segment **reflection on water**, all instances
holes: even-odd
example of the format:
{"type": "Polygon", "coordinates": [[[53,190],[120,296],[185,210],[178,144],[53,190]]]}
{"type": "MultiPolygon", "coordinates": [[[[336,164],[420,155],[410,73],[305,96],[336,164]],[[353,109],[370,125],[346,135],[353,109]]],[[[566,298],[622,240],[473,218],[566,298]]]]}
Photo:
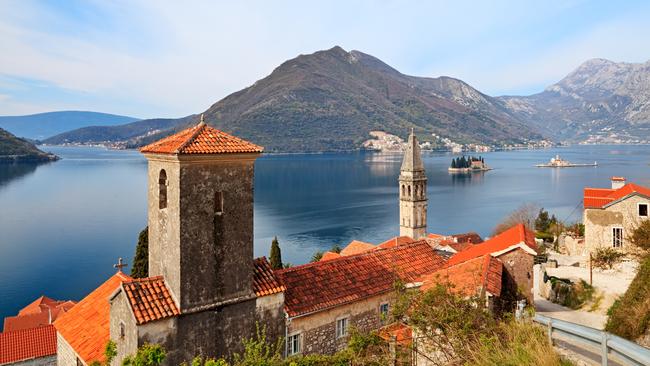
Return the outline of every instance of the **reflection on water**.
{"type": "MultiPolygon", "coordinates": [[[[131,263],[138,232],[146,225],[146,160],[136,151],[116,151],[94,148],[56,148],[47,148],[64,159],[51,164],[0,167],[0,318],[13,313],[41,294],[63,299],[79,299],[115,272],[112,264],[121,256],[131,263]]],[[[268,255],[271,239],[277,235],[280,241],[284,260],[296,264],[307,262],[314,251],[345,244],[354,239],[377,243],[398,234],[398,202],[397,179],[401,162],[400,154],[347,153],[343,154],[265,155],[256,161],[255,182],[255,255],[268,255]]],[[[487,236],[499,220],[522,203],[532,202],[544,207],[562,219],[578,220],[581,216],[582,189],[586,186],[607,187],[611,176],[620,175],[640,184],[650,185],[649,146],[580,146],[568,148],[530,151],[498,152],[482,154],[493,170],[466,175],[448,174],[451,154],[424,152],[423,158],[428,178],[429,212],[428,231],[446,234],[474,231],[487,236]],[[558,153],[565,159],[576,162],[598,161],[599,167],[554,169],[533,167],[538,163],[545,162],[558,153]]]]}

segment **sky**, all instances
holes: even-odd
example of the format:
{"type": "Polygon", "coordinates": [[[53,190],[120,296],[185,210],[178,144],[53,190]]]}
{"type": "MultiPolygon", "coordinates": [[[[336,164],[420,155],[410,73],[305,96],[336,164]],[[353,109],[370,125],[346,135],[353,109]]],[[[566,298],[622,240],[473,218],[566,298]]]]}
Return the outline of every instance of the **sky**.
{"type": "Polygon", "coordinates": [[[619,62],[647,62],[650,57],[650,1],[463,1],[367,1],[361,0],[283,1],[235,1],[91,0],[65,1],[0,0],[0,115],[17,115],[59,110],[87,110],[126,115],[141,118],[180,117],[206,110],[212,104],[270,74],[279,64],[294,57],[339,45],[346,50],[358,50],[377,57],[405,74],[432,77],[445,75],[461,79],[488,95],[527,95],[537,93],[560,79],[590,58],[605,58],[619,62]]]}

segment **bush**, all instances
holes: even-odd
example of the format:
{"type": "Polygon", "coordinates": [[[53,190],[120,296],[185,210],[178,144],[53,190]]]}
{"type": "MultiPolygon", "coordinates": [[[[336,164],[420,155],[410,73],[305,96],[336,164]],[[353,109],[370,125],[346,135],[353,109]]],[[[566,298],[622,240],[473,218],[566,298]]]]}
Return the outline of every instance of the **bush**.
{"type": "Polygon", "coordinates": [[[597,268],[604,269],[612,269],[614,265],[620,262],[625,255],[625,254],[613,248],[606,247],[596,248],[596,252],[592,256],[592,265],[597,268]]]}
{"type": "Polygon", "coordinates": [[[166,353],[165,349],[161,346],[156,344],[144,344],[143,346],[139,347],[135,355],[128,356],[123,360],[122,365],[125,366],[157,366],[161,364],[166,357],[166,353]]]}
{"type": "Polygon", "coordinates": [[[608,311],[608,318],[605,329],[610,332],[617,335],[631,340],[635,340],[648,332],[650,325],[650,257],[646,257],[641,261],[638,272],[624,295],[614,303],[608,311]]]}
{"type": "Polygon", "coordinates": [[[579,309],[586,303],[592,300],[595,290],[593,286],[589,285],[586,281],[582,280],[578,283],[574,284],[567,280],[551,278],[551,282],[552,288],[555,294],[555,299],[551,299],[555,302],[573,309],[579,309]]]}
{"type": "Polygon", "coordinates": [[[643,220],[634,230],[630,236],[628,237],[628,241],[633,245],[640,249],[645,255],[650,249],[650,220],[643,220]]]}

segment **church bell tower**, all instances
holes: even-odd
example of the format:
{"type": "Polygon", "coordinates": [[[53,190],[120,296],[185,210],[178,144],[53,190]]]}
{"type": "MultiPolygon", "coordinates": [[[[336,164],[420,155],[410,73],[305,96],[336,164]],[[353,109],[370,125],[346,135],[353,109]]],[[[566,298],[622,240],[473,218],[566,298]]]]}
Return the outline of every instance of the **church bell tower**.
{"type": "Polygon", "coordinates": [[[408,236],[414,239],[419,239],[426,236],[427,216],[427,196],[426,191],[427,183],[427,179],[421,157],[421,152],[417,139],[411,130],[408,140],[404,155],[399,178],[400,218],[400,236],[408,236]]]}

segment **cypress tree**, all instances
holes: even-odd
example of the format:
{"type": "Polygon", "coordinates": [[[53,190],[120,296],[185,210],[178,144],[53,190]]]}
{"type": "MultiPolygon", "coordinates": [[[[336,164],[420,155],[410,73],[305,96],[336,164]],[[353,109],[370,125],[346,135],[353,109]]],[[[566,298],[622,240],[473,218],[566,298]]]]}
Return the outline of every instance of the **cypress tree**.
{"type": "Polygon", "coordinates": [[[273,269],[282,269],[283,267],[281,255],[281,250],[276,236],[273,240],[272,243],[270,251],[270,264],[273,269]]]}
{"type": "Polygon", "coordinates": [[[137,245],[135,254],[131,271],[131,277],[136,278],[143,278],[148,277],[148,225],[139,233],[137,245]]]}
{"type": "Polygon", "coordinates": [[[453,160],[452,158],[451,167],[452,168],[457,168],[456,163],[455,157],[453,160]]]}

